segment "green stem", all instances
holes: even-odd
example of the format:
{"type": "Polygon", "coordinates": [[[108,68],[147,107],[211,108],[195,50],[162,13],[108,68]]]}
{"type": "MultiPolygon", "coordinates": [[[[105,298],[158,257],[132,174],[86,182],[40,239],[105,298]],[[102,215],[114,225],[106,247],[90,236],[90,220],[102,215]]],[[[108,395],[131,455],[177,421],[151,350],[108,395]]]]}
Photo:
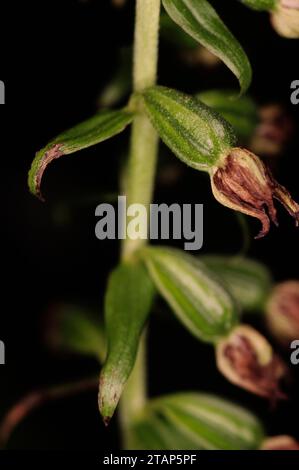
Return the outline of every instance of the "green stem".
{"type": "MultiPolygon", "coordinates": [[[[148,119],[141,110],[135,118],[132,125],[132,129],[130,151],[130,155],[127,172],[127,189],[126,193],[128,206],[135,203],[142,204],[148,209],[152,199],[157,156],[158,138],[157,134],[148,119]]],[[[139,92],[146,88],[155,84],[157,75],[158,45],[158,41],[160,10],[160,0],[136,0],[136,15],[134,45],[134,55],[133,84],[135,92],[139,92]]],[[[142,245],[146,243],[146,239],[125,239],[122,248],[122,259],[129,259],[142,245]]]]}
{"type": "MultiPolygon", "coordinates": [[[[158,135],[141,109],[139,113],[135,118],[132,125],[132,129],[126,188],[127,206],[136,203],[144,205],[149,215],[149,206],[152,202],[158,145],[158,135]]],[[[136,12],[134,46],[134,66],[133,73],[134,91],[139,92],[146,88],[155,84],[157,76],[158,46],[159,25],[161,0],[136,0],[136,12]]],[[[125,449],[134,446],[131,433],[131,424],[134,418],[143,407],[146,400],[146,357],[145,336],[140,343],[138,355],[135,366],[123,394],[120,405],[120,419],[125,449]]],[[[144,239],[133,240],[128,238],[123,241],[122,250],[122,260],[129,260],[133,258],[135,253],[148,240],[144,239]]]]}

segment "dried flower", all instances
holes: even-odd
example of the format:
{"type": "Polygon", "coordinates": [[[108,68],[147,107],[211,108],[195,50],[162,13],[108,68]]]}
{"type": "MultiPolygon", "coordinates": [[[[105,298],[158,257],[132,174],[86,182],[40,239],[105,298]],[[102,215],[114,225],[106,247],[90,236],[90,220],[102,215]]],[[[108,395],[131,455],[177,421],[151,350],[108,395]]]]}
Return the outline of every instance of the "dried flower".
{"type": "Polygon", "coordinates": [[[279,35],[289,38],[299,38],[299,0],[279,0],[277,5],[273,11],[271,17],[271,21],[274,28],[279,35]]]}
{"type": "Polygon", "coordinates": [[[273,290],[267,303],[266,312],[267,323],[270,331],[283,345],[287,344],[292,340],[299,337],[299,281],[295,280],[290,280],[278,284],[273,290]]]}
{"type": "Polygon", "coordinates": [[[282,392],[279,383],[286,373],[286,367],[279,357],[273,351],[270,345],[264,337],[250,326],[241,325],[235,328],[226,339],[219,342],[216,349],[216,354],[217,366],[224,376],[231,382],[256,394],[273,400],[286,398],[282,392]]]}
{"type": "Polygon", "coordinates": [[[266,439],[263,444],[261,448],[261,450],[299,450],[299,442],[294,439],[293,437],[286,435],[279,435],[281,436],[277,436],[266,439]]]}
{"type": "Polygon", "coordinates": [[[254,154],[245,149],[239,148],[232,148],[219,165],[214,167],[211,172],[211,176],[212,190],[215,197],[219,202],[228,207],[251,216],[258,218],[262,224],[262,229],[256,238],[260,238],[267,234],[270,228],[270,220],[276,225],[278,225],[273,198],[279,200],[290,214],[295,218],[297,227],[299,223],[299,205],[293,201],[288,191],[283,186],[279,185],[273,177],[270,171],[260,159],[254,154]]]}

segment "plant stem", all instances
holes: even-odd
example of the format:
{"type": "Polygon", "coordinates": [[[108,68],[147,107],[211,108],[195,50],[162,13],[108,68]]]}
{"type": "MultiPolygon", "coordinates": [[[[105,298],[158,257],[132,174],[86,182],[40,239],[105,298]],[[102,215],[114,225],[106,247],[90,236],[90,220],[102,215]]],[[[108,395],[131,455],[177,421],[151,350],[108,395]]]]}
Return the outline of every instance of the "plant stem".
{"type": "MultiPolygon", "coordinates": [[[[149,215],[149,207],[152,202],[158,145],[158,136],[145,114],[140,110],[133,121],[131,139],[126,192],[127,198],[127,206],[136,203],[144,205],[149,215]]],[[[135,92],[139,92],[146,88],[155,84],[157,76],[158,44],[160,10],[161,0],[136,0],[136,11],[134,45],[133,83],[135,92]]],[[[137,359],[133,371],[124,391],[120,405],[120,420],[122,431],[124,448],[132,448],[134,444],[131,429],[131,424],[134,418],[143,407],[146,400],[146,358],[145,335],[141,339],[137,359]]],[[[129,260],[133,258],[134,254],[148,240],[144,239],[133,240],[128,238],[123,241],[122,250],[122,260],[129,260]]]]}
{"type": "MultiPolygon", "coordinates": [[[[148,211],[152,199],[157,156],[158,138],[157,134],[145,114],[141,110],[135,118],[132,125],[130,156],[128,164],[127,183],[127,206],[136,203],[144,205],[148,211]]],[[[135,92],[139,92],[146,88],[155,84],[157,73],[159,20],[160,12],[160,0],[136,0],[136,18],[135,23],[133,84],[135,92]]],[[[146,239],[125,239],[122,248],[122,258],[127,259],[131,258],[134,252],[138,250],[142,245],[146,243],[146,239]]]]}

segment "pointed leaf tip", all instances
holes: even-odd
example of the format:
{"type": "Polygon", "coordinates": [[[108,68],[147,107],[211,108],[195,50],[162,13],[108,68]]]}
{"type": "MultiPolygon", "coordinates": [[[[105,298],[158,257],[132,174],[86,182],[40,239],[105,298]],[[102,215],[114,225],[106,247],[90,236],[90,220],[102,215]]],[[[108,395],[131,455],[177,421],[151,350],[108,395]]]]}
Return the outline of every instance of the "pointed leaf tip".
{"type": "Polygon", "coordinates": [[[33,161],[28,177],[28,185],[31,193],[44,202],[44,199],[41,193],[41,183],[44,172],[50,162],[64,155],[71,154],[88,147],[95,145],[116,135],[124,130],[126,126],[132,122],[134,114],[124,109],[123,110],[103,111],[99,113],[87,120],[63,133],[50,142],[47,146],[40,150],[36,155],[33,161]]]}
{"type": "Polygon", "coordinates": [[[41,190],[41,182],[44,171],[51,161],[58,158],[63,155],[63,151],[61,150],[63,146],[62,144],[56,144],[47,147],[39,152],[38,151],[29,172],[28,179],[29,190],[43,202],[45,201],[42,195],[41,190]]]}
{"type": "Polygon", "coordinates": [[[163,0],[163,4],[165,9],[174,22],[176,23],[187,33],[194,39],[205,47],[224,62],[228,68],[232,71],[239,81],[241,93],[244,93],[250,85],[252,74],[251,66],[247,56],[240,44],[223,22],[215,10],[207,0],[163,0]]]}
{"type": "Polygon", "coordinates": [[[98,402],[100,412],[105,422],[112,417],[127,381],[134,367],[140,339],[144,326],[149,314],[154,294],[154,286],[144,266],[140,264],[122,263],[111,273],[108,284],[105,301],[105,316],[108,347],[108,354],[100,376],[99,393],[98,402]]]}

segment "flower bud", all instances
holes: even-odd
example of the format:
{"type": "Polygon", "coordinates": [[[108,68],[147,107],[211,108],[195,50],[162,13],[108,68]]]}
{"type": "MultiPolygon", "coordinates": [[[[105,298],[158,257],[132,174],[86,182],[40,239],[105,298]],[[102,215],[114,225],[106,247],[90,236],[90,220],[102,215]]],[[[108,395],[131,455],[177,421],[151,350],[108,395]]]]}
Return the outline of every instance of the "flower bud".
{"type": "Polygon", "coordinates": [[[279,357],[274,354],[270,345],[264,337],[250,326],[242,325],[235,328],[226,339],[219,342],[216,349],[216,355],[217,365],[219,369],[226,378],[234,384],[260,396],[273,400],[285,398],[285,396],[280,389],[279,383],[286,372],[286,367],[279,357]]]}
{"type": "Polygon", "coordinates": [[[277,436],[266,439],[263,444],[261,448],[261,450],[299,450],[299,442],[294,439],[293,437],[286,435],[279,435],[281,436],[277,436]]]}
{"type": "Polygon", "coordinates": [[[286,345],[295,338],[299,338],[299,281],[291,280],[279,284],[274,288],[266,305],[266,316],[268,327],[271,332],[282,344],[286,345]]]}
{"type": "Polygon", "coordinates": [[[270,171],[260,159],[254,154],[245,149],[239,148],[232,148],[226,155],[218,165],[211,170],[211,178],[212,190],[215,197],[219,202],[228,207],[251,216],[258,218],[262,224],[262,229],[256,238],[260,238],[267,234],[270,228],[270,221],[278,225],[273,198],[279,200],[290,214],[295,218],[297,227],[299,223],[299,205],[293,201],[287,190],[276,182],[270,171]]]}
{"type": "Polygon", "coordinates": [[[274,10],[271,16],[271,21],[273,26],[277,33],[284,37],[289,38],[299,38],[299,0],[278,0],[278,4],[274,10]]]}

